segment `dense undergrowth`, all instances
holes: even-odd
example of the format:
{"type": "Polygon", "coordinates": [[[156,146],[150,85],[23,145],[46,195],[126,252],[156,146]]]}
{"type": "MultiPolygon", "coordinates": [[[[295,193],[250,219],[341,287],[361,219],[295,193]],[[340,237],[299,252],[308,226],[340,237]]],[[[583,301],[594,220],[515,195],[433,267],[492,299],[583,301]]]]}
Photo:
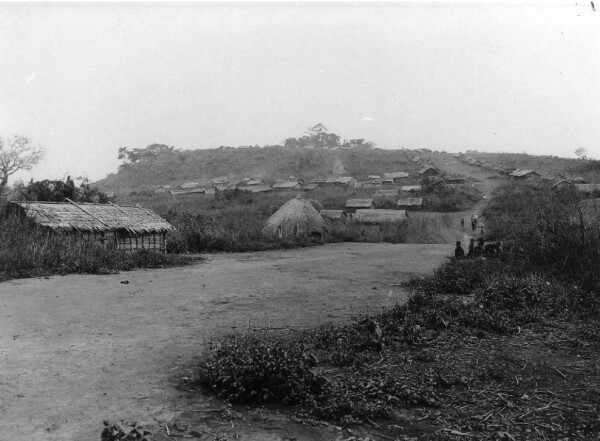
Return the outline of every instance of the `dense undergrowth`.
{"type": "Polygon", "coordinates": [[[0,230],[0,282],[9,279],[73,273],[106,274],[139,268],[156,268],[183,265],[192,263],[193,259],[189,257],[170,255],[146,251],[142,251],[130,253],[118,250],[104,248],[87,242],[75,241],[67,235],[59,235],[53,234],[46,230],[25,224],[9,219],[5,219],[0,230]]]}
{"type": "MultiPolygon", "coordinates": [[[[515,190],[538,199],[536,207],[542,207],[552,196],[534,189],[510,188],[498,195],[498,203],[489,207],[488,214],[498,215],[491,231],[505,239],[511,234],[522,241],[507,247],[505,254],[486,259],[452,260],[442,265],[430,276],[411,279],[408,285],[412,293],[407,302],[372,317],[359,317],[349,324],[331,324],[285,337],[273,337],[267,333],[235,334],[218,343],[199,366],[195,381],[202,389],[233,403],[269,403],[294,404],[293,411],[302,417],[334,421],[341,424],[364,423],[381,428],[385,422],[394,422],[399,410],[412,410],[432,424],[418,435],[418,439],[453,439],[457,436],[469,436],[475,439],[513,439],[589,439],[600,432],[600,397],[592,386],[600,381],[598,350],[600,345],[600,297],[595,287],[594,268],[583,265],[567,266],[562,252],[562,265],[558,270],[546,253],[555,248],[545,242],[560,241],[565,233],[560,216],[546,218],[544,224],[523,216],[507,225],[502,222],[502,209],[515,199],[515,190]],[[544,241],[531,239],[535,234],[543,224],[544,241]]],[[[559,213],[571,207],[573,195],[556,195],[551,208],[559,213]]],[[[577,243],[580,256],[593,256],[595,241],[589,239],[577,243]]]]}
{"type": "Polygon", "coordinates": [[[507,247],[507,259],[524,270],[543,272],[569,280],[574,280],[586,289],[600,291],[600,224],[598,220],[586,219],[579,203],[587,196],[572,189],[553,191],[548,183],[537,185],[509,185],[499,188],[495,196],[485,209],[486,229],[488,236],[493,239],[506,241],[507,247]]]}

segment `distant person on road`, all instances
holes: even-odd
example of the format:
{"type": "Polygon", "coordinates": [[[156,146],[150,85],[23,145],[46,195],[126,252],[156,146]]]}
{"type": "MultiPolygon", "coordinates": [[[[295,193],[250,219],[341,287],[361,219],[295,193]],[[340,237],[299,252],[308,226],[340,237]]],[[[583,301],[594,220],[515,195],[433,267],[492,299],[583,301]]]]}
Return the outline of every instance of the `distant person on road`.
{"type": "Polygon", "coordinates": [[[464,231],[464,226],[465,222],[463,217],[461,220],[461,226],[464,231]]]}
{"type": "Polygon", "coordinates": [[[484,204],[485,203],[487,198],[486,197],[484,194],[483,199],[484,204]]]}
{"type": "Polygon", "coordinates": [[[461,243],[462,242],[458,241],[456,243],[455,253],[455,257],[458,258],[464,258],[465,254],[464,250],[461,245],[461,243]]]}
{"type": "Polygon", "coordinates": [[[471,238],[470,241],[470,243],[468,249],[467,257],[474,257],[475,255],[475,243],[474,245],[475,239],[471,238]]]}

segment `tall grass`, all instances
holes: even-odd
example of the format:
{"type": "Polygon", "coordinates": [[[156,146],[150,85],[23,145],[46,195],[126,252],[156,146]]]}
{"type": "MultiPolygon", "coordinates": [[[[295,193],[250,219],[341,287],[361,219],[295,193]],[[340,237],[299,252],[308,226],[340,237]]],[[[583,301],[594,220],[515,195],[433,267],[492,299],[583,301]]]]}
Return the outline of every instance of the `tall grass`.
{"type": "Polygon", "coordinates": [[[485,209],[486,225],[490,237],[504,240],[509,243],[508,249],[511,260],[525,267],[538,269],[573,280],[589,289],[600,289],[600,227],[585,223],[579,204],[583,196],[574,190],[553,191],[548,184],[512,184],[500,188],[498,194],[485,209]]]}
{"type": "Polygon", "coordinates": [[[182,256],[174,256],[145,251],[130,253],[118,250],[110,250],[88,242],[75,240],[72,235],[58,235],[46,229],[24,224],[14,218],[2,219],[0,231],[0,281],[17,278],[41,276],[55,274],[82,273],[105,274],[138,268],[153,268],[180,265],[190,263],[192,259],[182,256]]]}
{"type": "Polygon", "coordinates": [[[453,229],[453,218],[448,214],[410,212],[407,225],[406,238],[406,243],[450,243],[461,238],[461,235],[453,229]]]}

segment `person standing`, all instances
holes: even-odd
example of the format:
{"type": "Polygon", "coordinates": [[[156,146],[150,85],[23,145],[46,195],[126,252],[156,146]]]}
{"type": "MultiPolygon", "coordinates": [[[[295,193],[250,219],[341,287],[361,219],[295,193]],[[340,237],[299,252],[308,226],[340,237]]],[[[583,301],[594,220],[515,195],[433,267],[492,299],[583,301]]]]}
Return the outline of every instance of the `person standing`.
{"type": "Polygon", "coordinates": [[[461,243],[462,242],[458,241],[456,243],[455,253],[455,257],[458,258],[464,258],[465,254],[464,250],[461,245],[461,243]]]}
{"type": "Polygon", "coordinates": [[[461,218],[461,226],[464,231],[464,226],[465,222],[464,218],[461,218]]]}
{"type": "Polygon", "coordinates": [[[474,245],[475,239],[472,238],[471,237],[470,242],[468,249],[467,257],[474,257],[475,253],[475,243],[474,245]]]}

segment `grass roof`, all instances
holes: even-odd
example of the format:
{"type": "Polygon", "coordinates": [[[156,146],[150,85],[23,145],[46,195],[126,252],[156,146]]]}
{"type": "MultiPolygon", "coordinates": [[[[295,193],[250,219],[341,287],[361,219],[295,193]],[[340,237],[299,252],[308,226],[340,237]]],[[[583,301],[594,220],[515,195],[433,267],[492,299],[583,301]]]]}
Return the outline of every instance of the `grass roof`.
{"type": "Polygon", "coordinates": [[[171,231],[173,227],[166,221],[152,211],[138,206],[120,206],[112,204],[77,203],[78,204],[67,203],[19,201],[11,203],[20,208],[28,219],[39,225],[59,231],[77,230],[82,231],[105,231],[123,229],[135,234],[163,232],[171,231]]]}
{"type": "Polygon", "coordinates": [[[397,205],[400,206],[421,206],[423,203],[423,198],[403,198],[405,199],[400,199],[397,201],[397,205]]]}
{"type": "Polygon", "coordinates": [[[354,221],[367,224],[396,223],[407,221],[407,214],[405,210],[396,210],[374,209],[358,209],[353,217],[354,221]]]}
{"type": "Polygon", "coordinates": [[[373,199],[351,199],[346,201],[346,205],[344,205],[348,208],[366,208],[372,206],[374,203],[373,199]]]}
{"type": "Polygon", "coordinates": [[[263,234],[268,236],[283,237],[289,237],[308,236],[315,233],[321,234],[325,234],[329,232],[329,228],[317,210],[307,200],[297,197],[287,202],[274,213],[266,222],[262,230],[263,234]]]}

